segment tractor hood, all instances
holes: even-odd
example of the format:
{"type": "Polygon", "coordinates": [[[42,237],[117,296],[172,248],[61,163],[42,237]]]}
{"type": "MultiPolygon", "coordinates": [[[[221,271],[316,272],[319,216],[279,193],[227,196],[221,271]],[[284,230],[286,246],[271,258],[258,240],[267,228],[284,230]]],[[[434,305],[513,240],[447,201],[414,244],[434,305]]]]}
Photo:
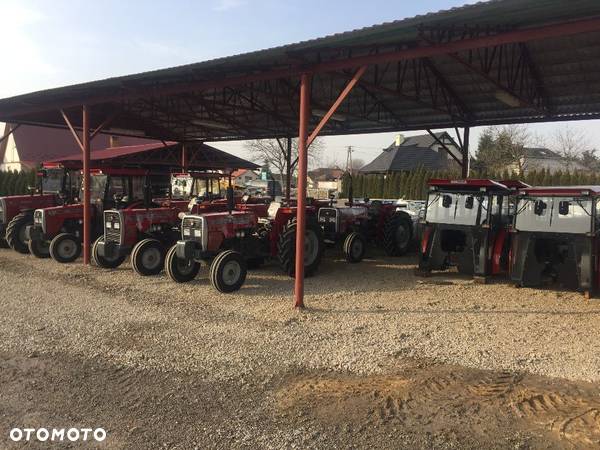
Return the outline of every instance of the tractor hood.
{"type": "Polygon", "coordinates": [[[58,196],[55,194],[31,195],[27,194],[23,195],[0,197],[0,206],[3,210],[0,216],[0,223],[8,223],[15,216],[21,212],[30,211],[40,208],[43,208],[56,205],[58,201],[58,196]]]}

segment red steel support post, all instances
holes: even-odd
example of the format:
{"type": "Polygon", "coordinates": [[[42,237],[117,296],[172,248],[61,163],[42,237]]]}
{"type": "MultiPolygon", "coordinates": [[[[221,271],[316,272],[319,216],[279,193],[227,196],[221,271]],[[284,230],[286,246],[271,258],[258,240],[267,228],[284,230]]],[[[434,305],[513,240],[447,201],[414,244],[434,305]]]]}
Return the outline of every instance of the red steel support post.
{"type": "Polygon", "coordinates": [[[469,175],[469,167],[470,163],[469,152],[469,144],[470,128],[465,126],[464,131],[462,150],[462,178],[466,179],[469,175]]]}
{"type": "Polygon", "coordinates": [[[307,178],[307,152],[308,126],[310,110],[310,86],[311,76],[305,73],[301,75],[300,94],[299,128],[298,155],[297,207],[296,249],[295,256],[295,308],[304,308],[304,254],[306,219],[306,200],[307,178]]]}
{"type": "Polygon", "coordinates": [[[90,253],[91,209],[90,174],[90,127],[89,108],[87,105],[83,105],[82,111],[83,115],[82,120],[82,137],[83,159],[83,191],[84,195],[83,202],[84,211],[83,218],[83,261],[84,265],[90,265],[90,253]]]}

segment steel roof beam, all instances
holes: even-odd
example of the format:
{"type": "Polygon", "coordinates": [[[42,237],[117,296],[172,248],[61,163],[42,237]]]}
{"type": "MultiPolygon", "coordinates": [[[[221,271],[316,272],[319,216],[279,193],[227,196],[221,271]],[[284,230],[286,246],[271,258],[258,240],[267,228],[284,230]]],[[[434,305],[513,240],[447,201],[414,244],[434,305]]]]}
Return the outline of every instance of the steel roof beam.
{"type": "Polygon", "coordinates": [[[98,94],[82,97],[75,100],[53,100],[49,105],[36,105],[10,106],[10,115],[4,116],[12,118],[22,115],[46,111],[50,109],[79,106],[83,103],[90,105],[112,102],[119,102],[129,99],[179,94],[191,91],[235,86],[252,82],[282,78],[299,77],[301,73],[313,73],[330,72],[356,68],[360,66],[443,55],[481,48],[559,37],[590,32],[600,31],[600,17],[593,18],[506,32],[495,35],[407,49],[349,58],[342,60],[328,61],[306,66],[295,66],[285,69],[271,70],[226,78],[143,88],[136,88],[123,92],[108,95],[98,94]]]}

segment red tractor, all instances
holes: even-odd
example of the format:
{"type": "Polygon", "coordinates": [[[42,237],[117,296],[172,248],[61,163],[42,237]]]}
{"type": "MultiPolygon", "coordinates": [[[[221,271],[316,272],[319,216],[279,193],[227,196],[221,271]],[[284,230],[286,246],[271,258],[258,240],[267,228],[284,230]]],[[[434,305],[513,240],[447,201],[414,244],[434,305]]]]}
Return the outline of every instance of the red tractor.
{"type": "Polygon", "coordinates": [[[445,270],[455,265],[460,273],[473,276],[478,282],[487,282],[487,276],[508,273],[510,238],[509,230],[514,212],[514,201],[515,189],[526,187],[523,183],[511,181],[501,182],[485,179],[449,180],[434,179],[429,181],[430,189],[427,202],[419,251],[419,264],[416,274],[425,276],[433,270],[445,270]]]}
{"type": "Polygon", "coordinates": [[[44,163],[37,174],[39,183],[37,189],[28,195],[23,195],[0,197],[0,249],[9,247],[21,253],[28,253],[27,241],[25,237],[26,226],[33,224],[33,214],[35,209],[55,206],[67,203],[73,198],[72,194],[79,186],[79,171],[69,170],[58,164],[50,163],[44,163]]]}
{"type": "Polygon", "coordinates": [[[537,287],[548,284],[554,283],[567,288],[583,292],[588,299],[600,288],[600,241],[598,237],[600,220],[600,186],[574,186],[572,187],[538,187],[522,189],[517,198],[516,212],[512,229],[511,280],[518,286],[537,287]]]}
{"type": "MultiPolygon", "coordinates": [[[[269,209],[270,217],[259,221],[252,211],[231,211],[205,214],[201,215],[189,214],[182,219],[182,230],[181,239],[168,251],[165,262],[165,268],[170,278],[177,282],[188,282],[195,278],[203,264],[210,264],[209,277],[214,288],[223,293],[236,291],[244,284],[248,268],[258,267],[266,258],[278,258],[282,268],[288,275],[293,276],[295,266],[296,206],[282,206],[273,202],[269,209]]],[[[320,205],[316,203],[307,207],[306,235],[304,260],[306,277],[315,273],[321,260],[324,244],[321,229],[316,219],[316,214],[320,205]]],[[[233,207],[232,199],[229,206],[233,207]]]]}
{"type": "Polygon", "coordinates": [[[318,215],[319,222],[322,227],[326,243],[331,244],[343,243],[342,248],[347,261],[353,263],[360,262],[364,257],[367,242],[381,243],[389,256],[400,256],[406,253],[410,247],[416,233],[415,218],[405,211],[397,211],[396,204],[368,200],[363,203],[355,204],[349,202],[346,206],[338,207],[332,205],[320,208],[318,215]]]}
{"type": "MultiPolygon", "coordinates": [[[[217,172],[193,172],[172,175],[171,195],[178,198],[166,199],[153,207],[131,208],[104,211],[104,232],[95,242],[92,248],[92,256],[97,266],[105,268],[115,268],[121,265],[129,254],[133,269],[142,276],[156,275],[163,270],[166,250],[176,243],[181,234],[180,226],[183,213],[202,214],[227,210],[227,203],[222,201],[219,180],[224,174],[217,172]],[[189,196],[195,196],[190,201],[189,196]]],[[[236,205],[236,209],[252,211],[259,217],[266,215],[267,205],[242,203],[236,205]]]]}
{"type": "MultiPolygon", "coordinates": [[[[151,187],[163,183],[168,186],[168,174],[152,174],[148,171],[143,169],[124,169],[107,168],[103,169],[92,169],[91,174],[90,187],[92,203],[92,236],[96,237],[103,232],[103,210],[115,208],[136,208],[149,203],[152,196],[151,187]]],[[[27,236],[30,252],[37,257],[44,258],[50,256],[58,262],[65,263],[71,262],[78,258],[81,252],[83,213],[83,203],[36,209],[33,218],[33,225],[27,227],[27,236]]]]}

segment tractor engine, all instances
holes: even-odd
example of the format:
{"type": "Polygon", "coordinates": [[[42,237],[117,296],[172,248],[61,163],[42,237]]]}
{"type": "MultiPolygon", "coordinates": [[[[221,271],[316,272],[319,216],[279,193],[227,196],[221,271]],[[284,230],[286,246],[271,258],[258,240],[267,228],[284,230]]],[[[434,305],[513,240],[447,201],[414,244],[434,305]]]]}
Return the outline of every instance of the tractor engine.
{"type": "Polygon", "coordinates": [[[319,209],[318,216],[318,221],[323,230],[325,242],[330,243],[338,242],[339,238],[353,231],[360,231],[364,223],[369,219],[368,208],[363,206],[352,206],[350,207],[323,207],[319,209]]]}

